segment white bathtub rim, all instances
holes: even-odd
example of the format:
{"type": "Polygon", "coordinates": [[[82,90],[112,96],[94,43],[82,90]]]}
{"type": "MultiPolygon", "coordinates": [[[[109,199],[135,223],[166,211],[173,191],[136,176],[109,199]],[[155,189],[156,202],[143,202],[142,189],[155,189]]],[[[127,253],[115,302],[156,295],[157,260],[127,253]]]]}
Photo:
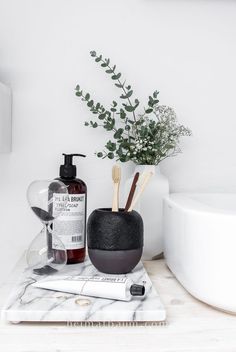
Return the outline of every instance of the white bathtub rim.
{"type": "Polygon", "coordinates": [[[213,195],[224,196],[230,195],[228,196],[235,196],[235,203],[236,201],[236,193],[212,193],[214,192],[208,193],[204,192],[186,193],[180,192],[182,193],[172,193],[169,195],[163,198],[164,203],[168,204],[169,206],[173,206],[183,211],[187,212],[207,214],[211,214],[214,215],[214,214],[226,216],[236,216],[236,208],[235,210],[221,209],[206,204],[202,201],[196,199],[190,198],[201,195],[205,196],[209,195],[209,196],[213,195]]]}

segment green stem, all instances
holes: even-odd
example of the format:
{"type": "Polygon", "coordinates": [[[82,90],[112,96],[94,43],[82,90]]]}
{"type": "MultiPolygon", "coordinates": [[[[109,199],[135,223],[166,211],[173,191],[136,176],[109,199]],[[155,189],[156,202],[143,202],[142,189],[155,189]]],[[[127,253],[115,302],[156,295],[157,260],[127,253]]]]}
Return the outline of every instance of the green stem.
{"type": "MultiPolygon", "coordinates": [[[[99,114],[105,113],[104,112],[98,109],[96,109],[95,104],[92,107],[94,110],[95,111],[99,114]]],[[[126,137],[131,138],[128,133],[124,131],[123,133],[124,133],[126,137]]],[[[113,128],[112,130],[113,132],[117,132],[117,128],[113,128]]],[[[107,118],[106,117],[106,113],[105,115],[105,119],[103,119],[107,122],[109,122],[107,118]]],[[[81,94],[83,95],[81,97],[85,99],[85,95],[81,94]]],[[[100,126],[102,127],[103,125],[98,124],[99,128],[100,126]]],[[[115,120],[114,115],[114,111],[113,113],[113,117],[115,120]]],[[[106,110],[104,111],[108,112],[110,111],[106,110]]]]}
{"type": "MultiPolygon", "coordinates": [[[[122,89],[125,95],[127,94],[127,91],[124,86],[120,80],[121,79],[118,79],[118,83],[122,86],[122,89]]],[[[108,66],[107,63],[105,60],[101,59],[102,63],[105,63],[110,70],[113,70],[112,68],[109,64],[108,66]]],[[[131,98],[127,98],[128,102],[131,107],[133,107],[132,103],[130,99],[131,98]]],[[[136,123],[136,118],[134,110],[132,113],[133,115],[134,120],[136,123]]],[[[115,72],[113,71],[114,73],[115,75],[115,72]]],[[[97,55],[96,57],[98,57],[97,55]]]]}

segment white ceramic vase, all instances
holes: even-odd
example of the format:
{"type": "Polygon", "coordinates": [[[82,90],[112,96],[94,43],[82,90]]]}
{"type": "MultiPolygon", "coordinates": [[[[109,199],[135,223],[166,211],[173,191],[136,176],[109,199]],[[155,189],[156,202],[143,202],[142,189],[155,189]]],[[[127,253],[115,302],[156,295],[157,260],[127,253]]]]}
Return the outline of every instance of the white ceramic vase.
{"type": "Polygon", "coordinates": [[[136,203],[135,209],[139,212],[143,219],[144,225],[144,241],[143,260],[149,260],[154,259],[163,252],[163,234],[162,225],[163,200],[164,196],[169,195],[169,184],[167,179],[161,172],[159,166],[151,165],[136,165],[134,173],[131,178],[126,181],[125,190],[127,195],[129,191],[132,183],[133,177],[136,172],[142,173],[144,171],[152,171],[153,175],[150,180],[145,190],[137,204],[136,203]]]}

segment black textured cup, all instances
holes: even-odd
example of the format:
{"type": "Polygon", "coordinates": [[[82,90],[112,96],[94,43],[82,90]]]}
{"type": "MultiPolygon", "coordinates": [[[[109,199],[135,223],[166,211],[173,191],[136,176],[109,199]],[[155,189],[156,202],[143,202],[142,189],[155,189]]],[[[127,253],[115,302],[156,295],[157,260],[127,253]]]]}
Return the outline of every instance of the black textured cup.
{"type": "Polygon", "coordinates": [[[112,212],[110,208],[95,209],[90,215],[88,219],[87,232],[88,254],[93,265],[101,272],[112,274],[125,274],[131,271],[138,263],[141,257],[143,248],[143,222],[141,217],[138,212],[134,211],[129,212],[125,212],[124,209],[119,209],[119,212],[112,212]]]}

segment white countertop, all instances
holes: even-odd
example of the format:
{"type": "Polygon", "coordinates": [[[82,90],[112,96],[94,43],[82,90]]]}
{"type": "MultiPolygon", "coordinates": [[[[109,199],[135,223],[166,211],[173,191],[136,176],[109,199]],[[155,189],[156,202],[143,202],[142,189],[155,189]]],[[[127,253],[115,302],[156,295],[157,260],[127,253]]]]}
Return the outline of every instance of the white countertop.
{"type": "MultiPolygon", "coordinates": [[[[188,294],[185,290],[176,280],[166,266],[163,260],[145,262],[146,269],[154,285],[157,289],[167,310],[167,322],[165,326],[82,326],[68,326],[64,323],[29,323],[13,324],[1,322],[0,329],[0,350],[5,352],[12,351],[28,351],[32,352],[41,351],[60,352],[71,351],[81,351],[85,352],[100,349],[101,352],[107,351],[116,352],[125,351],[129,352],[160,351],[170,352],[183,351],[187,352],[198,351],[236,351],[236,317],[216,310],[198,301],[188,294]]],[[[0,306],[2,307],[8,294],[10,283],[0,286],[0,306]]]]}

